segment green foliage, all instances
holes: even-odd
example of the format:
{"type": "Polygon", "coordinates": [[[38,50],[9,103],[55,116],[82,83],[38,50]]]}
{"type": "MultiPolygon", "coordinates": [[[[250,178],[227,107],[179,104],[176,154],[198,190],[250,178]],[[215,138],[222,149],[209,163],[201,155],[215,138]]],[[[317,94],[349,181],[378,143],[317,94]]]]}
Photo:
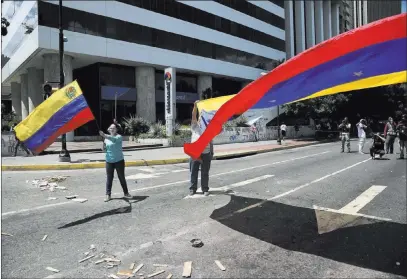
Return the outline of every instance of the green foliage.
{"type": "Polygon", "coordinates": [[[128,134],[132,136],[139,136],[139,135],[144,133],[148,133],[150,129],[150,124],[148,121],[141,117],[139,117],[135,115],[130,115],[128,118],[124,118],[124,121],[123,121],[125,129],[128,134]]]}
{"type": "Polygon", "coordinates": [[[164,126],[160,120],[158,123],[156,123],[152,124],[149,135],[153,138],[166,138],[167,136],[165,124],[164,126]]]}

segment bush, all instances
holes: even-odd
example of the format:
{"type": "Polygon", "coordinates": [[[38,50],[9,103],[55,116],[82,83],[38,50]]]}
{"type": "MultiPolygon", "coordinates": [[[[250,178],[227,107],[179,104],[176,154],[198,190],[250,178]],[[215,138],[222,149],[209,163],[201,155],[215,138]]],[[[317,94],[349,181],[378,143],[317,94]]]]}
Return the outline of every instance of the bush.
{"type": "Polygon", "coordinates": [[[139,135],[144,133],[148,133],[150,129],[150,124],[148,121],[141,117],[139,117],[135,115],[130,115],[130,117],[126,118],[124,118],[123,125],[124,123],[125,130],[129,135],[138,137],[139,135]]]}
{"type": "Polygon", "coordinates": [[[175,135],[179,135],[181,130],[181,124],[177,122],[176,122],[173,128],[173,134],[175,135]]]}
{"type": "Polygon", "coordinates": [[[166,138],[167,136],[166,130],[166,126],[161,123],[163,122],[160,121],[157,123],[152,124],[150,132],[151,137],[154,138],[166,138]]]}

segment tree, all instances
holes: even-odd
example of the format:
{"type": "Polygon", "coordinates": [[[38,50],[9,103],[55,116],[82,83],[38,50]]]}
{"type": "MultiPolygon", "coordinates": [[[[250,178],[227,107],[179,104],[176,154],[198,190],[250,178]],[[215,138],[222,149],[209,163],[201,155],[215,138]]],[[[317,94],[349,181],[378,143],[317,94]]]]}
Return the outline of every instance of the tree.
{"type": "Polygon", "coordinates": [[[204,90],[201,94],[201,100],[205,100],[211,98],[212,98],[212,89],[210,88],[208,88],[204,90]]]}

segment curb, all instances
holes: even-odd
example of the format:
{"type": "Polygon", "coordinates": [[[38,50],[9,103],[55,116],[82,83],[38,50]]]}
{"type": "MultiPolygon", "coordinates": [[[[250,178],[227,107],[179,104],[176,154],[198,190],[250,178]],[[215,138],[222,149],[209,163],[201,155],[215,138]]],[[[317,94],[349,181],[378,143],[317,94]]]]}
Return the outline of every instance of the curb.
{"type": "MultiPolygon", "coordinates": [[[[37,165],[2,165],[2,171],[32,171],[55,170],[67,170],[90,169],[105,168],[105,161],[98,161],[100,162],[95,162],[72,164],[59,164],[37,165]]],[[[269,149],[258,150],[241,152],[231,153],[232,154],[215,155],[213,159],[215,160],[220,159],[224,159],[240,157],[272,152],[277,151],[292,149],[309,146],[326,143],[332,142],[334,141],[321,141],[319,142],[315,142],[299,145],[289,146],[285,146],[269,149]]],[[[177,159],[157,160],[146,160],[130,161],[126,161],[126,167],[159,165],[176,164],[185,163],[189,162],[189,158],[175,158],[177,159]]]]}
{"type": "MultiPolygon", "coordinates": [[[[133,150],[152,149],[157,148],[162,148],[164,147],[163,144],[147,144],[149,145],[135,146],[127,146],[123,147],[123,149],[124,151],[133,150]]],[[[102,149],[100,148],[90,148],[88,149],[75,149],[69,150],[69,153],[73,153],[92,152],[96,152],[101,151],[102,153],[102,149]]],[[[60,150],[56,151],[57,150],[54,150],[50,151],[44,151],[42,155],[58,154],[61,152],[60,150]]]]}

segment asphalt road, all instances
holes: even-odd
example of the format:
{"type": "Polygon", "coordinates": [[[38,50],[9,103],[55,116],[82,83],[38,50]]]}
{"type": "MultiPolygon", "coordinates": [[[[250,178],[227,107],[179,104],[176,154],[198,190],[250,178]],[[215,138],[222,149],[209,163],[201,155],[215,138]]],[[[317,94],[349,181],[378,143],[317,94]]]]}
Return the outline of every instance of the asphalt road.
{"type": "MultiPolygon", "coordinates": [[[[2,235],[2,278],[104,278],[121,270],[128,269],[131,263],[144,265],[135,277],[141,278],[160,270],[166,271],[153,278],[166,278],[170,272],[175,279],[182,276],[184,262],[192,261],[192,278],[269,278],[273,277],[320,278],[405,278],[407,274],[406,160],[397,160],[398,154],[388,155],[385,160],[370,160],[369,155],[339,153],[339,143],[331,143],[234,159],[214,161],[211,168],[210,197],[199,195],[188,197],[188,164],[127,168],[126,175],[133,199],[127,202],[123,199],[119,183],[115,178],[113,200],[107,203],[103,203],[105,178],[104,170],[28,172],[2,172],[2,232],[13,236],[2,235]],[[65,175],[70,177],[58,184],[67,190],[43,191],[31,184],[32,180],[55,175],[65,175]],[[121,265],[108,269],[106,263],[96,264],[101,253],[121,260],[121,265]],[[69,201],[64,197],[73,194],[89,200],[84,203],[69,201]],[[191,246],[191,239],[201,239],[205,246],[197,249],[191,246]],[[80,263],[86,252],[95,257],[80,263]],[[215,263],[218,259],[227,270],[221,271],[215,263]],[[58,269],[59,273],[50,272],[46,267],[58,269]],[[167,267],[157,267],[153,264],[163,264],[167,267]],[[95,251],[89,249],[92,244],[96,247],[95,251]],[[56,196],[57,200],[47,200],[56,196]],[[49,236],[43,241],[44,234],[49,236]]],[[[351,146],[355,151],[357,142],[353,141],[351,146]]]]}

